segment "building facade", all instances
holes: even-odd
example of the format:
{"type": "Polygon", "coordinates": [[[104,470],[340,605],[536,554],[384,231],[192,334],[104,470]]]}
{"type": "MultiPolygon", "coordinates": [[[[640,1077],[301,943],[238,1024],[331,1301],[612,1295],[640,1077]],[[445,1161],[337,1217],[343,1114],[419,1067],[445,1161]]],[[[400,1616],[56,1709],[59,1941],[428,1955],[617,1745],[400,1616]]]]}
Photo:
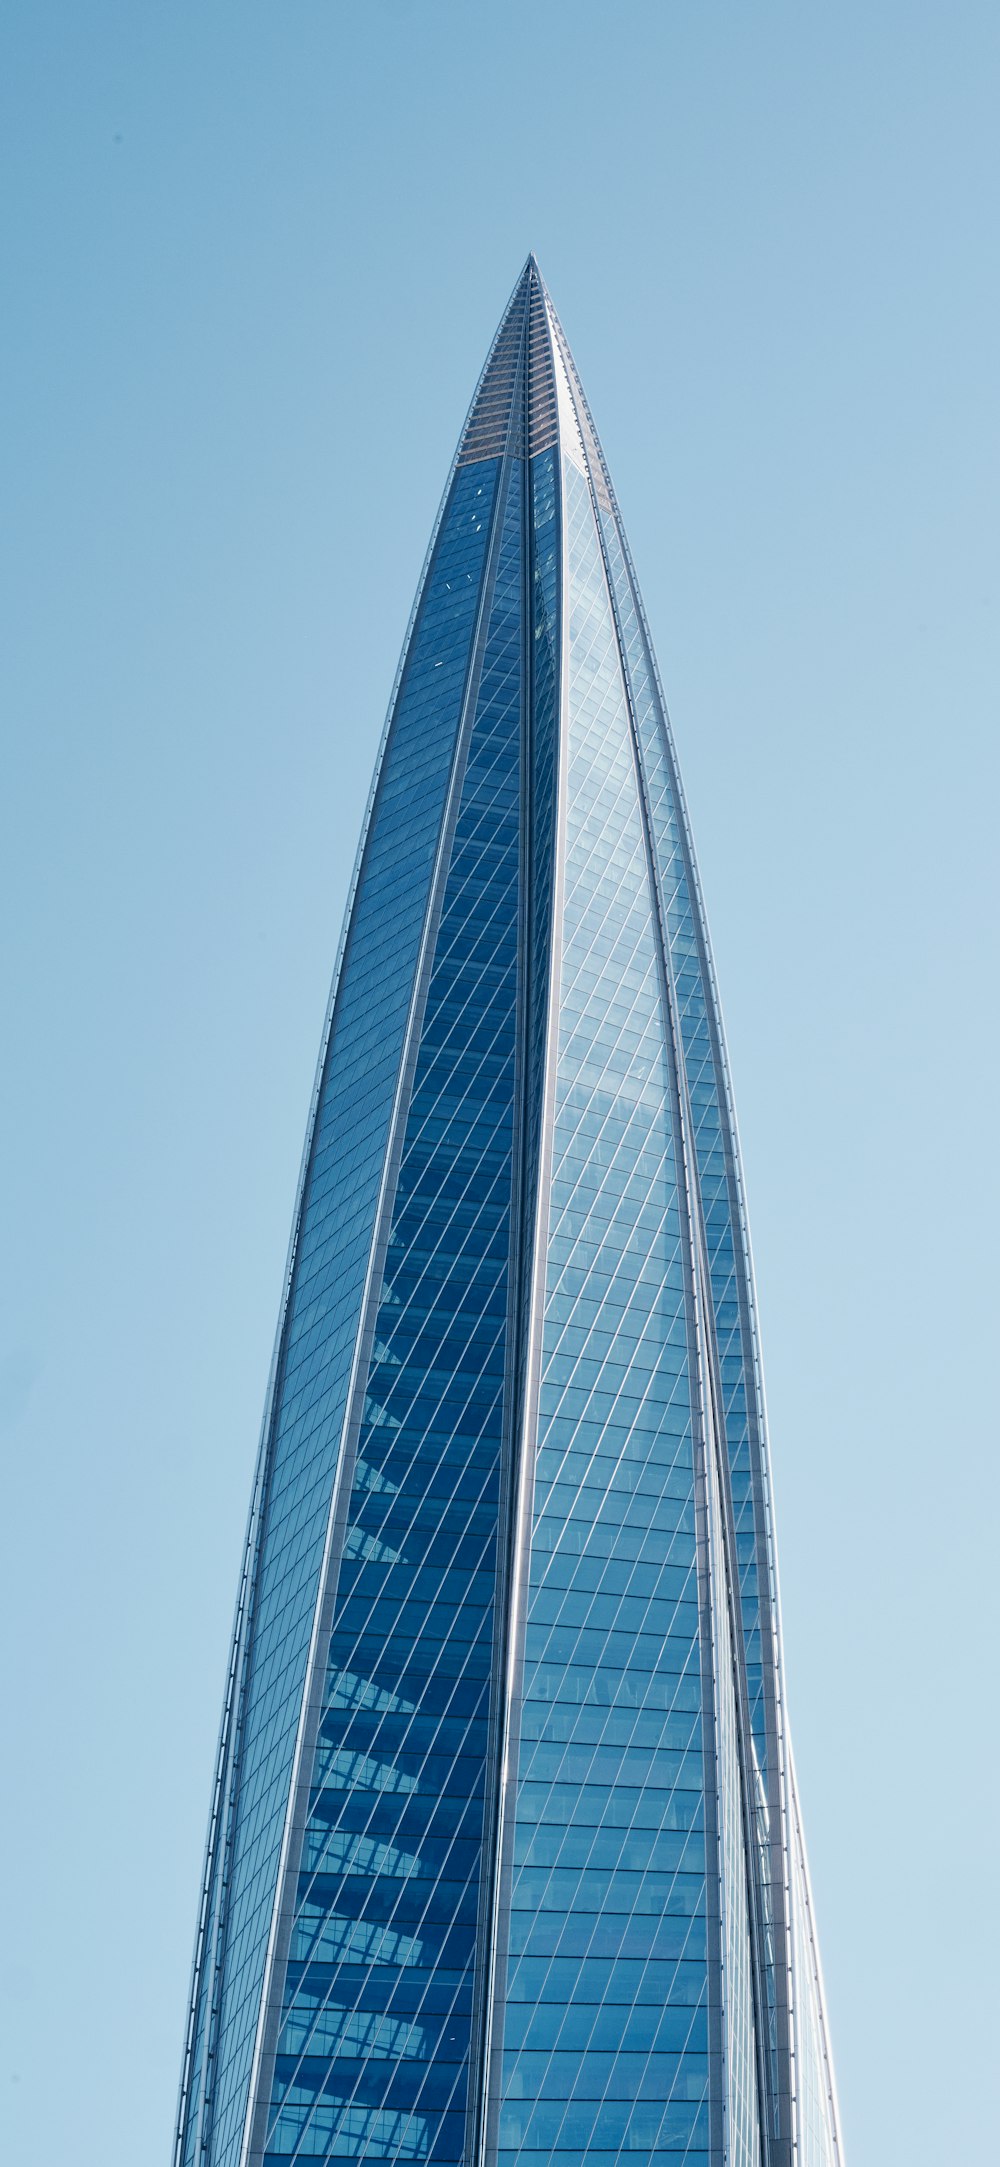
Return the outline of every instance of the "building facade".
{"type": "Polygon", "coordinates": [[[676,761],[643,611],[609,476],[564,336],[531,258],[501,322],[463,432],[413,610],[371,795],[321,1052],[255,1488],[219,1750],[180,2102],[175,2167],[290,2167],[293,2162],[427,2161],[443,2167],[842,2167],[818,1961],[783,1693],[764,1409],[739,1156],[709,947],[676,761]]]}

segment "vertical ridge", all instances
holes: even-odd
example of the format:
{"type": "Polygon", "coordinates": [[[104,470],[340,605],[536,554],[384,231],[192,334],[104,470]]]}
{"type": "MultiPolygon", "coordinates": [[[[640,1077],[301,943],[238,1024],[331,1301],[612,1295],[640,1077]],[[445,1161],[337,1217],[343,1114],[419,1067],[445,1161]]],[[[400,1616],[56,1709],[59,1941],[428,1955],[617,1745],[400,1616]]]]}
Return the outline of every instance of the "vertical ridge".
{"type": "Polygon", "coordinates": [[[488,1897],[481,1919],[482,1996],[476,2093],[468,2129],[467,2158],[474,2167],[495,2153],[495,2101],[491,2092],[498,1964],[502,1964],[507,1880],[505,1800],[520,1644],[519,1591],[523,1561],[525,1483],[530,1482],[532,1374],[532,1293],[539,1257],[538,1200],[543,1189],[543,1105],[549,1060],[553,882],[556,844],[551,826],[559,768],[558,747],[561,531],[555,461],[555,408],[551,345],[536,266],[528,259],[529,313],[523,392],[526,442],[530,455],[525,464],[522,788],[520,855],[519,1027],[517,1197],[513,1223],[509,1300],[512,1360],[511,1421],[507,1445],[498,1583],[499,1628],[495,1653],[496,1735],[488,1897]]]}

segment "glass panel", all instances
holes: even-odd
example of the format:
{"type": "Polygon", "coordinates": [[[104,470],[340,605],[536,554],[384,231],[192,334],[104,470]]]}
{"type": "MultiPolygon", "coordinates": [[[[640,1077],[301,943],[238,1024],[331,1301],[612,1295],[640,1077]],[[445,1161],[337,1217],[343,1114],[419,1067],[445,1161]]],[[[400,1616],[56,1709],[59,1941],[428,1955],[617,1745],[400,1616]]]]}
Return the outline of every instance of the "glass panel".
{"type": "Polygon", "coordinates": [[[588,491],[576,465],[564,464],[568,559],[569,681],[566,865],[558,1062],[545,1317],[516,1801],[499,2147],[503,2167],[533,2159],[616,2159],[620,2150],[672,2157],[706,2143],[708,2070],[704,1771],[685,1286],[668,1071],[652,903],[614,629],[588,491]]]}
{"type": "MultiPolygon", "coordinates": [[[[762,1407],[758,1391],[752,1285],[741,1223],[738,1154],[721,1051],[710,1021],[714,996],[702,964],[698,899],[693,890],[682,835],[683,810],[666,720],[650,662],[622,541],[611,511],[602,513],[602,530],[615,597],[640,746],[668,939],[689,1098],[710,1282],[730,1496],[736,1542],[753,1773],[752,1824],[756,1831],[756,1877],[761,1914],[772,2084],[776,2098],[780,2089],[774,1956],[776,1911],[769,1828],[779,1823],[777,1754],[773,1737],[776,1648],[769,1643],[766,1669],[761,1650],[762,1625],[769,1626],[773,1589],[762,1407]],[[762,1620],[761,1589],[769,1591],[762,1620]]],[[[723,1841],[727,1896],[727,2049],[730,2138],[735,2161],[756,2157],[758,2113],[750,2031],[752,1991],[745,1937],[747,1913],[742,1817],[732,1798],[732,1784],[741,1780],[735,1713],[726,1710],[720,1748],[720,1821],[738,1824],[723,1841]]]]}
{"type": "MultiPolygon", "coordinates": [[[[465,679],[495,489],[497,463],[461,469],[453,483],[398,697],[346,947],[310,1160],[273,1423],[254,1613],[252,1660],[243,1705],[239,1801],[232,1838],[213,2093],[213,2162],[229,2167],[238,2155],[305,1668],[364,1277],[417,953],[465,679]]],[[[196,2118],[190,2118],[183,2159],[195,2166],[196,2118]]]]}
{"type": "Polygon", "coordinates": [[[512,466],[483,669],[437,938],[405,1135],[348,1514],[290,1952],[266,2159],[275,2165],[308,2156],[458,2162],[462,2157],[469,2072],[476,1927],[480,1897],[505,1389],[515,1073],[520,818],[522,519],[520,465],[512,466]]]}

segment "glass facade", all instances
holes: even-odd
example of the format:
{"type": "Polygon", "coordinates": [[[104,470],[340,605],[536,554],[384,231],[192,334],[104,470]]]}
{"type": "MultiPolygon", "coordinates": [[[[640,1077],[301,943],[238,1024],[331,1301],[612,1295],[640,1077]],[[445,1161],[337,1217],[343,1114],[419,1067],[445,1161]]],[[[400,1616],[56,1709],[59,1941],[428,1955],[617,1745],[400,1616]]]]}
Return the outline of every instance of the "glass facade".
{"type": "Polygon", "coordinates": [[[250,1519],[217,1769],[180,2098],[175,2167],[292,2167],[293,2162],[428,2161],[444,2167],[667,2167],[842,2167],[807,1868],[783,1703],[766,1441],[749,1251],[732,1106],[708,941],[671,735],[631,562],[606,467],[566,342],[532,258],[502,319],[459,444],[410,627],[376,774],[323,1044],[250,1519]]]}

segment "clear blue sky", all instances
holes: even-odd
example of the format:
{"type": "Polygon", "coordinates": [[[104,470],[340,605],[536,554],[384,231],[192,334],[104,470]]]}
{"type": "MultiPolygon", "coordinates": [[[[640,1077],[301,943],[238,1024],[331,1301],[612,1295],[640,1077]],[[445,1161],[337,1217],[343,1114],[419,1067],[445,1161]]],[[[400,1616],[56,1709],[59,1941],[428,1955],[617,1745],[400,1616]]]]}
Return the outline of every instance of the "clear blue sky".
{"type": "Polygon", "coordinates": [[[994,1],[608,0],[210,0],[7,0],[2,56],[4,716],[5,1285],[0,1310],[8,1663],[4,1864],[13,1877],[1,2010],[4,2153],[18,2167],[166,2167],[210,1781],[237,1567],[313,1064],[361,811],[400,639],[452,445],[496,319],[529,246],[539,254],[603,434],[652,619],[692,807],[735,1068],[765,1331],[789,1682],[851,2167],[940,2167],[993,2154],[997,1923],[986,1894],[996,1852],[996,1412],[996,926],[1000,14],[994,1]]]}

